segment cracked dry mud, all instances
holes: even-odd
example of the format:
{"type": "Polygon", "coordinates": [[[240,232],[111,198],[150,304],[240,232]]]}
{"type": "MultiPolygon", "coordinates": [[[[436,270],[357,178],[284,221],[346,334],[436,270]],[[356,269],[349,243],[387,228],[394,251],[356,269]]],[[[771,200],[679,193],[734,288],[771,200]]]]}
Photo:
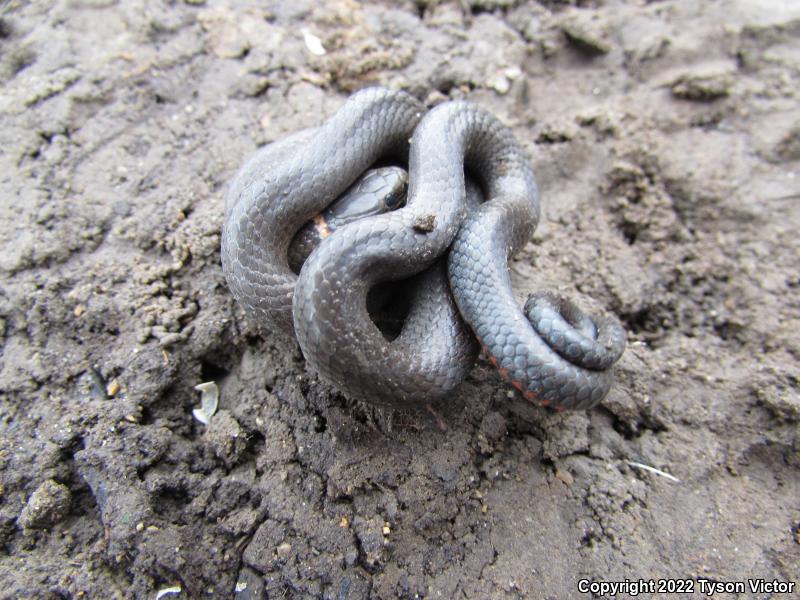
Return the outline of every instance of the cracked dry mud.
{"type": "Polygon", "coordinates": [[[0,5],[0,593],[9,598],[155,598],[157,591],[178,587],[185,598],[577,598],[577,580],[672,577],[797,579],[800,574],[799,323],[800,132],[800,4],[772,0],[621,2],[617,1],[307,2],[69,0],[29,3],[12,0],[0,5]],[[531,155],[542,187],[543,220],[533,240],[511,267],[518,296],[543,287],[560,289],[585,308],[615,313],[630,333],[610,397],[590,413],[554,414],[512,396],[484,361],[448,401],[415,414],[387,414],[352,405],[306,374],[302,357],[257,334],[227,292],[219,262],[224,185],[255,147],[320,121],[353,90],[374,83],[405,88],[429,103],[468,97],[508,123],[531,155]],[[200,400],[193,386],[211,379],[220,385],[220,409],[207,428],[191,417],[200,400]],[[304,43],[303,28],[320,39],[328,54],[315,56],[304,43]],[[679,483],[630,465],[634,461],[672,474],[679,483]]]}

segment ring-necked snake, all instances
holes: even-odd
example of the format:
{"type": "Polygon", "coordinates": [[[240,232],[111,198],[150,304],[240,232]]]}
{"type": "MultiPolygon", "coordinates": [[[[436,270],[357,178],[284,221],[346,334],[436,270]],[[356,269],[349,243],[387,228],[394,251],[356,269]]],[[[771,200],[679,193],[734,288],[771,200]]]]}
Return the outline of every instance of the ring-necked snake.
{"type": "Polygon", "coordinates": [[[522,311],[514,299],[506,262],[530,239],[539,217],[539,196],[530,162],[509,129],[478,105],[457,101],[442,104],[427,112],[417,100],[403,92],[370,87],[351,96],[337,112],[316,129],[306,130],[263,148],[243,166],[229,188],[222,238],[222,265],[231,290],[251,318],[263,326],[295,335],[308,364],[347,396],[385,405],[412,406],[442,397],[463,380],[477,356],[474,338],[461,319],[467,322],[498,372],[527,398],[556,408],[590,408],[607,394],[611,381],[611,368],[625,349],[625,332],[613,318],[589,318],[570,302],[543,292],[530,298],[522,311]],[[326,209],[372,165],[389,157],[408,162],[408,191],[405,206],[348,223],[326,234],[296,275],[289,264],[288,252],[296,233],[326,209]],[[390,342],[370,318],[367,301],[370,290],[384,281],[409,279],[414,291],[400,334],[390,342]],[[478,182],[486,202],[468,209],[465,190],[465,170],[478,182]]]}

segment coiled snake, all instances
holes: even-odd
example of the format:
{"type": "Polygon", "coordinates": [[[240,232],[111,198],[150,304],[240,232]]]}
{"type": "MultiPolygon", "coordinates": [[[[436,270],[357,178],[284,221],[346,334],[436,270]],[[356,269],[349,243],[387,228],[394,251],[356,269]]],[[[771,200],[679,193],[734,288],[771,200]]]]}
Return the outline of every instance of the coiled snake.
{"type": "Polygon", "coordinates": [[[606,396],[611,383],[611,368],[625,349],[625,332],[613,318],[589,318],[571,303],[547,293],[536,294],[520,309],[513,296],[507,263],[531,237],[539,218],[539,196],[530,162],[508,128],[480,106],[458,101],[444,103],[427,112],[417,100],[403,92],[373,87],[356,93],[322,125],[264,147],[243,166],[229,188],[222,238],[222,266],[231,291],[250,317],[263,326],[295,335],[309,366],[351,398],[392,406],[413,406],[442,397],[463,380],[476,358],[475,336],[503,377],[527,398],[556,408],[589,408],[606,396]],[[324,237],[296,275],[287,258],[293,238],[304,225],[321,213],[372,165],[390,155],[409,162],[406,206],[349,223],[324,237]],[[367,303],[368,292],[381,282],[410,278],[415,289],[400,334],[390,342],[370,318],[367,303]],[[486,201],[469,210],[465,190],[465,170],[475,177],[486,201]]]}

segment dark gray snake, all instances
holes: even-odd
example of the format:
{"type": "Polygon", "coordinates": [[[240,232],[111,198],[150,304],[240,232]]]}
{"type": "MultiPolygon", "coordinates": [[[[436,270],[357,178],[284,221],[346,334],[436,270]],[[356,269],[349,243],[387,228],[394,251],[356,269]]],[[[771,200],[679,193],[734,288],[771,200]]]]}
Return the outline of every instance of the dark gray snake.
{"type": "Polygon", "coordinates": [[[591,319],[571,303],[544,292],[529,298],[523,313],[514,299],[506,264],[530,238],[539,218],[538,192],[530,162],[508,128],[481,107],[465,102],[448,102],[428,111],[409,94],[373,87],[354,94],[334,115],[316,129],[306,130],[263,148],[243,166],[229,188],[222,238],[222,267],[234,296],[257,323],[295,336],[309,365],[349,397],[391,406],[415,406],[444,396],[465,378],[476,357],[475,339],[462,322],[463,317],[502,376],[530,400],[558,408],[589,408],[604,398],[611,384],[611,367],[623,353],[626,334],[613,318],[591,319]],[[390,155],[409,163],[408,197],[404,207],[346,224],[323,239],[303,265],[298,277],[288,263],[289,247],[298,231],[339,197],[370,166],[390,155]],[[366,302],[370,290],[383,281],[409,279],[415,290],[400,334],[390,342],[370,318],[366,302]],[[487,201],[468,209],[465,191],[465,169],[476,179],[487,201]]]}

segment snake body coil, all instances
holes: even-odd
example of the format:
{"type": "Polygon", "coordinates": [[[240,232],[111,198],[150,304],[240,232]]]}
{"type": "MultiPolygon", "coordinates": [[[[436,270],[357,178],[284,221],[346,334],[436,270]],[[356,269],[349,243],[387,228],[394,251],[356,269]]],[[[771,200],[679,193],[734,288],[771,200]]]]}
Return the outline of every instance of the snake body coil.
{"type": "Polygon", "coordinates": [[[527,242],[536,226],[539,213],[538,192],[530,163],[509,129],[481,107],[465,102],[446,102],[424,115],[422,105],[405,93],[375,88],[355,93],[325,124],[264,148],[243,167],[230,187],[222,240],[223,269],[232,291],[252,319],[295,335],[309,365],[348,396],[380,404],[408,407],[443,396],[463,379],[475,360],[475,342],[460,316],[468,322],[499,372],[528,398],[558,407],[588,407],[600,401],[610,387],[610,368],[624,350],[624,332],[611,318],[596,323],[568,302],[543,293],[528,301],[525,314],[514,302],[506,262],[527,242]],[[345,225],[321,241],[296,276],[287,263],[288,246],[296,232],[346,190],[370,165],[390,154],[403,157],[407,152],[409,168],[408,197],[405,207],[345,225]],[[415,291],[399,337],[389,342],[370,319],[367,306],[368,291],[381,282],[410,278],[415,291]],[[465,191],[465,169],[475,176],[486,200],[480,207],[468,209],[465,191]]]}

